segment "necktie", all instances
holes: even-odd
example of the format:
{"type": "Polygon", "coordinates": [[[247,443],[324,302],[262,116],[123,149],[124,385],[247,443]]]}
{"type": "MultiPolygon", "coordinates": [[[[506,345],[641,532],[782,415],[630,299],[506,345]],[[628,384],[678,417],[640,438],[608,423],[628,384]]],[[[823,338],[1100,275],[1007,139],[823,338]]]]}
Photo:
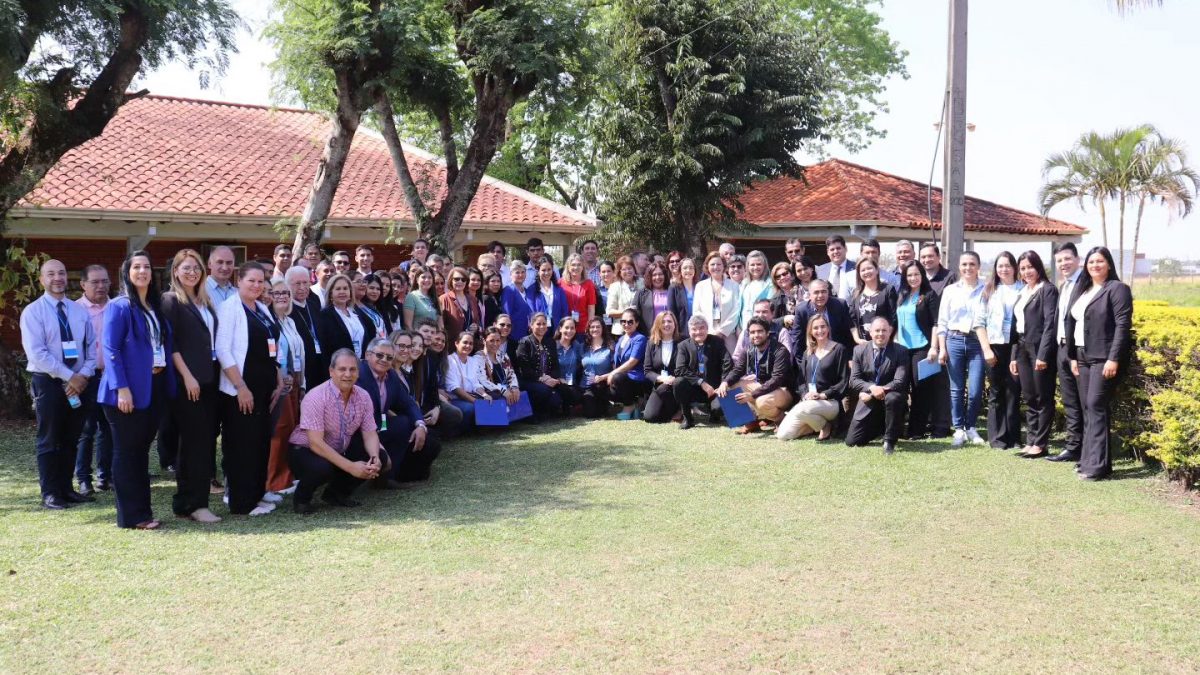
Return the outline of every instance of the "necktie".
{"type": "MultiPolygon", "coordinates": [[[[62,342],[69,342],[74,340],[70,325],[66,315],[65,308],[63,301],[57,302],[57,316],[60,326],[60,337],[62,342]]],[[[73,358],[64,358],[64,365],[71,366],[76,363],[77,359],[73,358]]]]}
{"type": "Polygon", "coordinates": [[[884,354],[882,349],[876,348],[874,351],[874,375],[875,383],[879,384],[881,377],[881,371],[884,359],[884,354]]]}
{"type": "Polygon", "coordinates": [[[841,266],[836,264],[831,263],[831,268],[829,281],[831,285],[830,294],[833,297],[838,297],[840,286],[841,266]]]}

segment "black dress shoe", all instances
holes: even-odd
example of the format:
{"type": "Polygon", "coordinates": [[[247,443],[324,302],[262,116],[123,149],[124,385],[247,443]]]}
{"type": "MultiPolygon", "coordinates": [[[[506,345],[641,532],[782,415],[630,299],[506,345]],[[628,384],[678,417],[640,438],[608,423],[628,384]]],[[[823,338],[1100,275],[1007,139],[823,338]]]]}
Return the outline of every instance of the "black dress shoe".
{"type": "Polygon", "coordinates": [[[95,497],[81,494],[72,490],[67,492],[63,496],[64,500],[69,503],[86,503],[95,501],[95,497]]]}
{"type": "Polygon", "coordinates": [[[1063,452],[1058,454],[1046,457],[1046,461],[1057,462],[1065,462],[1069,461],[1076,462],[1079,460],[1079,456],[1068,452],[1063,452]]]}
{"type": "Polygon", "coordinates": [[[1111,476],[1111,472],[1105,472],[1093,474],[1088,474],[1080,472],[1079,476],[1081,480],[1092,482],[1104,480],[1111,476]]]}
{"type": "Polygon", "coordinates": [[[42,504],[44,508],[52,510],[66,510],[71,504],[56,495],[48,495],[43,498],[42,504]]]}
{"type": "Polygon", "coordinates": [[[112,484],[110,480],[105,479],[101,479],[96,482],[95,487],[95,491],[108,491],[112,489],[112,484]]]}
{"type": "Polygon", "coordinates": [[[293,507],[294,513],[305,516],[316,514],[316,507],[310,502],[294,502],[293,507]]]}
{"type": "Polygon", "coordinates": [[[686,430],[691,428],[695,426],[695,423],[693,419],[689,417],[685,417],[679,424],[679,428],[682,430],[686,430]]]}
{"type": "Polygon", "coordinates": [[[356,507],[361,506],[361,502],[350,498],[334,494],[330,494],[326,492],[322,496],[323,501],[331,505],[345,507],[356,507]]]}
{"type": "Polygon", "coordinates": [[[1017,456],[1027,459],[1034,459],[1048,457],[1048,452],[1044,451],[1040,453],[1032,454],[1018,453],[1017,456]]]}
{"type": "Polygon", "coordinates": [[[884,441],[883,448],[885,455],[890,455],[894,454],[895,450],[895,441],[884,441]]]}
{"type": "Polygon", "coordinates": [[[90,497],[94,495],[95,491],[90,481],[84,480],[79,482],[78,494],[84,497],[90,497]]]}

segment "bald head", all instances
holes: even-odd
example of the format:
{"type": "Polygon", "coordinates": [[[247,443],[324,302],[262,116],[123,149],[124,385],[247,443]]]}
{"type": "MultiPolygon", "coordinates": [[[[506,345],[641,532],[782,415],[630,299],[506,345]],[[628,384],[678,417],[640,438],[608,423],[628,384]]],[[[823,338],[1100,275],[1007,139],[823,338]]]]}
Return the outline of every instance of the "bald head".
{"type": "Polygon", "coordinates": [[[44,262],[40,269],[39,280],[46,292],[57,299],[61,299],[65,293],[67,284],[67,274],[65,266],[61,261],[54,259],[44,262]]]}
{"type": "Polygon", "coordinates": [[[209,275],[219,284],[223,286],[229,284],[234,271],[235,261],[234,253],[230,247],[222,245],[211,249],[208,261],[209,271],[209,275]]]}

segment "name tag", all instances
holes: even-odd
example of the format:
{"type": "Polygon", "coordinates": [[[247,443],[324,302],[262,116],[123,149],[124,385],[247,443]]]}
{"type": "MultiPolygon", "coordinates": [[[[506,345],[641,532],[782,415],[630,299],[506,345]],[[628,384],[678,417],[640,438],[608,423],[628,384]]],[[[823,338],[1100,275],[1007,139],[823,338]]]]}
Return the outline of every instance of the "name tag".
{"type": "Polygon", "coordinates": [[[808,393],[814,394],[815,395],[818,393],[816,385],[812,383],[808,383],[808,393]]]}
{"type": "Polygon", "coordinates": [[[706,373],[706,363],[701,360],[698,367],[698,371],[699,375],[704,376],[706,373]]]}
{"type": "Polygon", "coordinates": [[[269,356],[272,358],[277,358],[277,344],[275,338],[268,338],[267,343],[269,356]]]}
{"type": "Polygon", "coordinates": [[[215,349],[211,349],[211,356],[213,361],[217,361],[218,360],[217,353],[215,349]]]}
{"type": "Polygon", "coordinates": [[[381,413],[381,416],[379,428],[380,431],[388,431],[387,417],[386,413],[381,413]]]}
{"type": "Polygon", "coordinates": [[[567,385],[573,385],[573,372],[568,374],[564,375],[563,380],[567,385]]]}
{"type": "Polygon", "coordinates": [[[578,322],[580,318],[580,313],[577,311],[572,311],[571,314],[572,319],[578,322]]]}
{"type": "Polygon", "coordinates": [[[314,333],[313,337],[314,349],[316,355],[320,355],[322,354],[320,343],[314,333]]]}
{"type": "Polygon", "coordinates": [[[73,340],[69,341],[63,341],[61,342],[64,359],[78,359],[80,356],[78,347],[76,341],[73,340]]]}
{"type": "Polygon", "coordinates": [[[293,350],[292,355],[292,372],[299,373],[303,371],[303,362],[298,352],[293,350]]]}
{"type": "Polygon", "coordinates": [[[166,366],[166,358],[165,351],[162,345],[158,345],[154,347],[153,360],[153,368],[161,368],[166,366]]]}

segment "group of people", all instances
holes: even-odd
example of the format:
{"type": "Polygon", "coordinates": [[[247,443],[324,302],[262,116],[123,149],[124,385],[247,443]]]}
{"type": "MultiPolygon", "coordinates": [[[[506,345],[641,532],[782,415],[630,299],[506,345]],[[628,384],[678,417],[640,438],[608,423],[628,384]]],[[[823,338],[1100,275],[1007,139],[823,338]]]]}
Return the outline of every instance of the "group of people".
{"type": "Polygon", "coordinates": [[[1105,247],[1093,248],[1081,261],[1073,244],[1061,244],[1053,252],[1060,283],[1051,282],[1037,252],[1001,253],[985,279],[976,253],[964,251],[954,272],[943,267],[937,244],[897,243],[895,269],[881,268],[879,242],[864,240],[858,261],[848,261],[845,239],[834,235],[825,241],[829,262],[816,266],[797,239],[785,243],[786,260],[772,264],[760,250],[741,256],[728,242],[698,261],[676,251],[601,259],[598,242],[587,240],[558,264],[536,237],[510,262],[504,245],[495,241],[469,265],[456,264],[417,239],[410,260],[385,272],[373,270],[374,249],[366,245],[326,257],[320,246],[308,245],[296,261],[289,245],[278,245],[272,258],[237,265],[230,247],[214,247],[205,261],[195,249],[180,250],[165,266],[168,289],[160,289],[149,253],[134,251],[119,269],[120,294],[111,300],[109,271],[96,264],[83,270],[81,298],[67,299],[67,269],[55,259],[41,266],[42,296],[22,310],[21,329],[37,416],[37,456],[43,506],[57,511],[113,490],[119,527],[158,529],[150,501],[149,451],[157,439],[160,464],[175,473],[174,514],[197,522],[218,523],[209,499],[220,494],[231,514],[268,515],[290,493],[296,513],[314,513],[316,502],[355,507],[354,491],[364,482],[384,490],[426,480],[445,440],[476,431],[476,405],[481,401],[528,402],[532,422],[569,415],[678,423],[682,429],[748,414],[738,433],[771,432],[780,439],[842,436],[851,447],[881,440],[890,455],[900,439],[953,436],[952,444],[986,443],[1027,457],[1076,462],[1083,478],[1098,481],[1111,473],[1109,405],[1131,352],[1132,297],[1105,247]],[[1067,413],[1067,439],[1061,453],[1048,452],[1057,388],[1067,413]],[[987,440],[976,430],[988,382],[987,440]]]}

